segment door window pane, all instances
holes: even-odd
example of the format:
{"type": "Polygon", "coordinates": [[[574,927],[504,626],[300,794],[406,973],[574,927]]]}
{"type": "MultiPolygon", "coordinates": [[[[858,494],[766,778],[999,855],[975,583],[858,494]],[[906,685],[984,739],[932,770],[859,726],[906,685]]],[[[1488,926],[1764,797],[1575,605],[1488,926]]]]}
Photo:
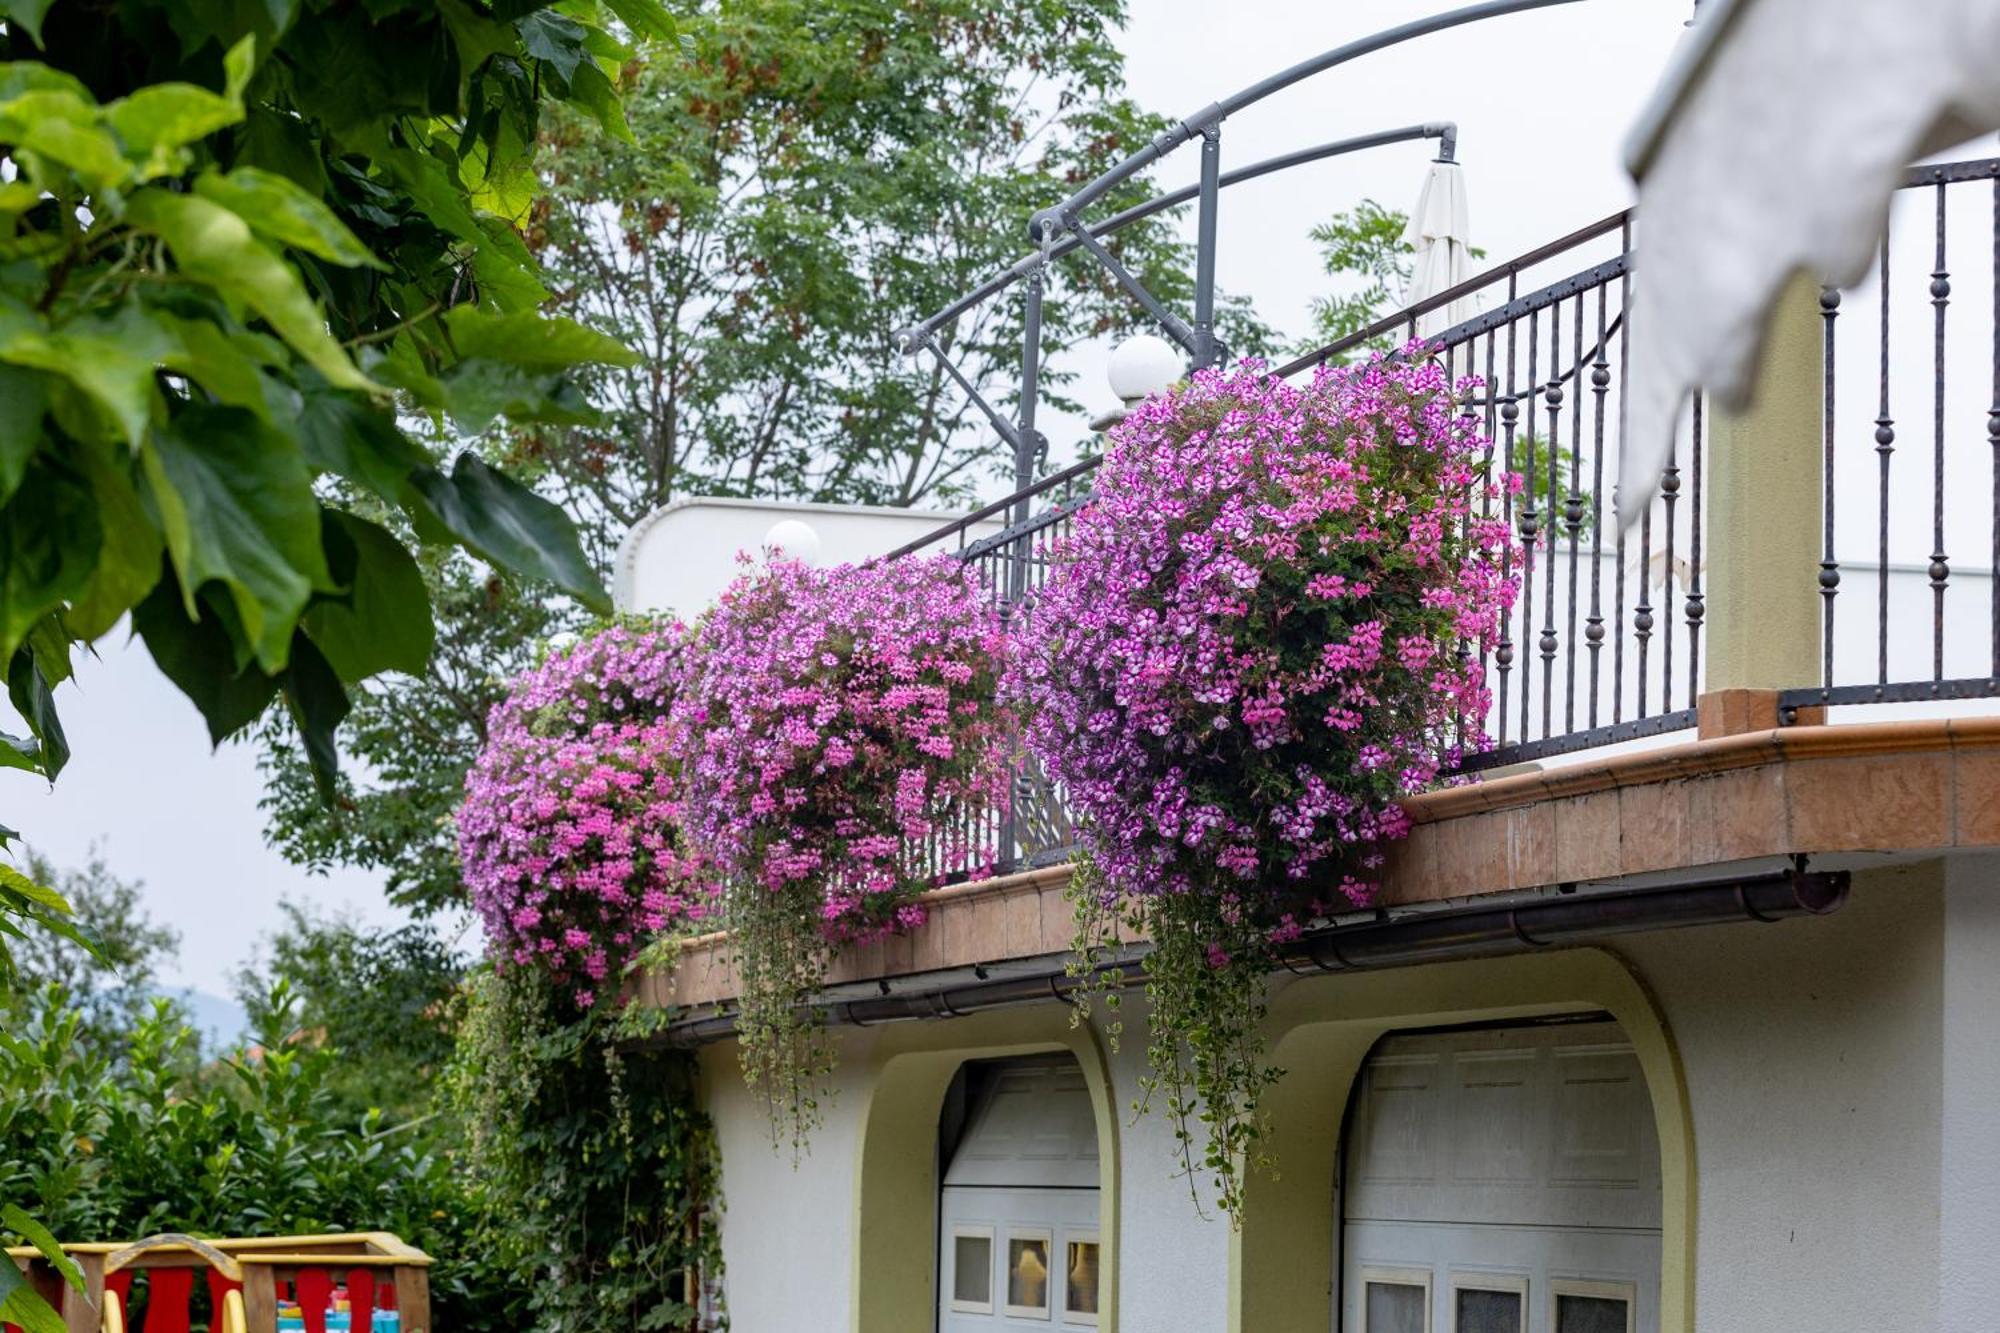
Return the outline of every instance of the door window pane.
{"type": "Polygon", "coordinates": [[[1412,1284],[1368,1281],[1365,1288],[1366,1307],[1364,1319],[1365,1333],[1426,1333],[1426,1314],[1427,1288],[1412,1284]]]}
{"type": "Polygon", "coordinates": [[[1559,1293],[1556,1298],[1556,1333],[1627,1333],[1630,1325],[1628,1301],[1616,1298],[1559,1293]]]}
{"type": "Polygon", "coordinates": [[[990,1308],[992,1295],[992,1239],[985,1235],[960,1233],[954,1239],[953,1301],[959,1303],[990,1308]]]}
{"type": "Polygon", "coordinates": [[[1524,1300],[1520,1292],[1459,1287],[1455,1292],[1455,1333],[1522,1333],[1524,1326],[1524,1300]]]}
{"type": "Polygon", "coordinates": [[[1045,1315],[1049,1306],[1049,1241],[1044,1237],[1010,1236],[1008,1243],[1007,1303],[1010,1313],[1018,1311],[1045,1315]]]}
{"type": "Polygon", "coordinates": [[[1073,1240],[1067,1243],[1064,1314],[1094,1316],[1098,1314],[1098,1290],[1099,1246],[1096,1241],[1073,1240]]]}

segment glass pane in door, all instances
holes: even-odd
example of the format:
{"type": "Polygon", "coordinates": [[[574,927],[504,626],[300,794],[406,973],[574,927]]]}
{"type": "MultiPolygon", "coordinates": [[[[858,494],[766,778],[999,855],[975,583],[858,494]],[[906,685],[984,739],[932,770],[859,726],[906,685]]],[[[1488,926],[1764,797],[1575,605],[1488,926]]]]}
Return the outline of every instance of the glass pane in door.
{"type": "Polygon", "coordinates": [[[1455,1333],[1524,1333],[1524,1299],[1520,1292],[1459,1288],[1454,1293],[1455,1333]]]}
{"type": "Polygon", "coordinates": [[[990,1306],[992,1285],[992,1242],[989,1236],[959,1233],[954,1239],[953,1299],[958,1302],[990,1306]]]}
{"type": "Polygon", "coordinates": [[[1558,1293],[1556,1300],[1556,1333],[1627,1333],[1630,1326],[1629,1303],[1623,1299],[1558,1293]]]}
{"type": "Polygon", "coordinates": [[[1064,1310],[1066,1315],[1094,1315],[1098,1313],[1098,1286],[1099,1244],[1093,1241],[1070,1241],[1067,1246],[1066,1287],[1064,1310]]]}
{"type": "Polygon", "coordinates": [[[1048,1240],[1040,1238],[1009,1237],[1008,1249],[1007,1304],[1010,1310],[1045,1312],[1049,1306],[1048,1240]]]}
{"type": "Polygon", "coordinates": [[[1369,1281],[1365,1289],[1365,1333],[1427,1333],[1425,1321],[1427,1288],[1415,1284],[1369,1281]]]}

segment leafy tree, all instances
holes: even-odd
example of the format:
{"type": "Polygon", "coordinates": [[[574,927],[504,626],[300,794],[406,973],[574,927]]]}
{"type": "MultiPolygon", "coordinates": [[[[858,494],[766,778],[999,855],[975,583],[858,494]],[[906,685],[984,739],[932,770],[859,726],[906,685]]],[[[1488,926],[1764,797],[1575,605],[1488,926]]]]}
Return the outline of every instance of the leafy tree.
{"type": "MultiPolygon", "coordinates": [[[[322,786],[332,784],[334,729],[347,710],[347,686],[386,669],[421,669],[434,637],[422,579],[406,543],[376,519],[393,509],[425,540],[459,545],[601,605],[602,589],[561,513],[468,453],[447,473],[398,425],[393,391],[447,430],[478,431],[498,417],[575,419],[582,410],[568,373],[576,361],[628,359],[615,342],[535,311],[547,294],[513,222],[526,206],[537,112],[544,96],[590,108],[620,128],[612,73],[621,54],[595,4],[514,4],[501,12],[404,0],[198,7],[162,0],[103,6],[72,0],[9,0],[0,71],[0,251],[0,441],[0,663],[31,738],[0,747],[0,761],[56,776],[68,754],[51,691],[69,675],[72,645],[94,641],[127,615],[167,675],[199,706],[216,741],[242,729],[282,696],[322,786]],[[334,479],[368,504],[338,504],[334,479]]],[[[669,24],[652,0],[617,0],[621,15],[662,32],[669,24]]]]}
{"type": "MultiPolygon", "coordinates": [[[[1310,237],[1318,245],[1325,274],[1342,279],[1346,290],[1314,297],[1311,304],[1311,328],[1305,346],[1317,349],[1371,325],[1398,307],[1413,275],[1413,249],[1403,239],[1409,216],[1365,198],[1355,208],[1337,213],[1311,230],[1310,237]]],[[[1344,360],[1361,360],[1374,351],[1387,350],[1396,340],[1382,336],[1352,350],[1344,360]]]]}
{"type": "MultiPolygon", "coordinates": [[[[451,545],[602,607],[602,587],[562,513],[468,452],[442,471],[432,449],[499,420],[581,420],[574,366],[630,358],[612,339],[536,312],[548,294],[518,230],[530,197],[540,108],[550,100],[585,109],[622,132],[615,81],[626,53],[612,29],[665,38],[673,27],[656,0],[513,0],[496,8],[471,0],[267,0],[260,4],[173,0],[0,0],[0,670],[27,735],[0,737],[0,764],[56,778],[70,754],[53,693],[71,674],[72,654],[128,618],[167,676],[199,707],[217,743],[284,700],[321,791],[334,788],[335,736],[353,685],[386,669],[421,670],[431,655],[433,616],[410,544],[380,520],[394,512],[423,543],[451,545]],[[404,432],[398,403],[432,423],[429,445],[404,432]]],[[[77,938],[60,894],[8,866],[0,869],[0,934],[26,919],[77,938]]],[[[0,1263],[0,1317],[40,1333],[55,1317],[0,1263]]],[[[0,1205],[0,1226],[41,1243],[47,1235],[13,1205],[0,1205]]]]}
{"type": "Polygon", "coordinates": [[[79,1030],[90,1040],[113,1042],[153,1005],[158,966],[177,955],[180,937],[175,929],[154,922],[140,904],[141,881],[120,879],[96,850],[81,869],[59,869],[44,856],[29,851],[24,871],[33,881],[53,887],[70,905],[76,930],[90,941],[90,948],[72,935],[34,928],[19,958],[20,986],[24,992],[38,992],[51,985],[62,989],[80,1020],[79,1030]]]}
{"type": "MultiPolygon", "coordinates": [[[[1039,0],[1003,7],[976,0],[731,0],[678,8],[682,49],[638,67],[625,106],[642,153],[627,152],[590,119],[562,110],[550,116],[549,186],[528,239],[549,265],[562,308],[640,351],[637,362],[591,372],[586,392],[606,413],[599,424],[530,426],[513,441],[518,460],[546,471],[549,492],[602,522],[611,541],[657,506],[686,493],[904,505],[970,496],[1007,452],[992,450],[990,429],[931,356],[901,357],[894,331],[938,309],[1026,253],[1025,219],[1166,128],[1122,96],[1123,61],[1114,44],[1123,0],[1039,0]]],[[[1142,317],[1093,260],[1079,252],[1062,263],[1044,313],[1048,357],[1142,317]]],[[[939,340],[985,393],[1004,399],[1019,368],[1021,315],[1018,289],[959,319],[939,340]]],[[[1106,244],[1164,300],[1188,307],[1192,254],[1161,218],[1123,231],[1106,244]]],[[[1232,316],[1235,345],[1253,351],[1267,336],[1237,305],[1232,316]]],[[[1100,204],[1099,217],[1149,196],[1140,180],[1100,204]]]]}
{"type": "Polygon", "coordinates": [[[403,1124],[428,1111],[432,1079],[453,1050],[449,1008],[464,967],[448,943],[423,924],[375,931],[349,918],[320,915],[296,903],[286,902],[283,925],[263,942],[258,960],[238,972],[234,989],[255,1030],[268,1033],[294,1022],[303,1039],[338,1050],[344,1058],[326,1082],[330,1100],[356,1122],[372,1110],[380,1110],[390,1123],[403,1124]]]}
{"type": "MultiPolygon", "coordinates": [[[[636,349],[636,362],[589,369],[579,388],[602,413],[596,423],[537,422],[491,435],[495,457],[578,515],[600,563],[633,521],[673,498],[696,493],[904,505],[965,499],[1007,455],[932,357],[901,358],[892,332],[937,309],[1026,252],[1025,219],[1157,134],[1164,124],[1119,97],[1123,63],[1112,41],[1123,10],[1118,0],[991,7],[976,0],[734,0],[674,6],[681,45],[643,50],[623,90],[637,152],[577,107],[555,107],[546,119],[546,185],[527,235],[562,309],[636,349]]],[[[292,861],[318,869],[348,863],[384,872],[393,900],[423,912],[462,902],[451,821],[489,709],[545,636],[582,627],[576,608],[457,561],[427,567],[441,638],[425,672],[383,678],[353,690],[347,744],[362,762],[330,808],[317,799],[280,716],[262,734],[268,838],[292,861]]],[[[1048,355],[1132,324],[1139,311],[1086,255],[1061,261],[1046,308],[1048,355]]],[[[1020,301],[1009,293],[962,319],[939,339],[980,389],[1002,404],[1019,367],[1020,301]]],[[[1191,307],[1193,257],[1161,221],[1127,229],[1106,244],[1165,301],[1191,307]]],[[[1238,300],[1224,307],[1226,340],[1239,354],[1267,351],[1272,338],[1238,300]]],[[[1100,217],[1150,194],[1136,181],[1101,206],[1100,217]]]]}

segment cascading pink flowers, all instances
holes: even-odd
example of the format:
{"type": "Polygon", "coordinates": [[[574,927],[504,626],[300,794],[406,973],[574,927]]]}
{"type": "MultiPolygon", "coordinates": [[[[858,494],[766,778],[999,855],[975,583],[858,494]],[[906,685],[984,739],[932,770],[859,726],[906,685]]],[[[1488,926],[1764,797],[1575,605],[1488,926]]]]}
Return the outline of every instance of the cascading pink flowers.
{"type": "Polygon", "coordinates": [[[1146,403],[1114,429],[1092,502],[1052,552],[1053,572],[1020,633],[1014,692],[1025,713],[1026,744],[1067,792],[1109,894],[1220,893],[1229,919],[1248,918],[1282,938],[1306,914],[1369,900],[1385,844],[1408,831],[1397,799],[1427,785],[1481,740],[1488,701],[1478,661],[1515,593],[1501,558],[1510,538],[1486,466],[1491,450],[1455,403],[1445,370],[1417,354],[1353,369],[1325,369],[1303,390],[1263,373],[1260,366],[1198,373],[1184,388],[1146,403]]]}
{"type": "Polygon", "coordinates": [[[997,614],[967,568],[947,556],[818,569],[785,560],[739,578],[694,632],[694,668],[675,713],[694,745],[684,766],[686,829],[728,879],[776,894],[807,886],[821,897],[822,929],[830,940],[850,940],[917,923],[922,914],[910,895],[951,873],[977,871],[993,854],[974,831],[1004,795],[1007,730],[996,691],[1005,638],[997,614]]]}
{"type": "Polygon", "coordinates": [[[679,836],[683,810],[678,779],[684,743],[670,712],[684,666],[687,632],[678,622],[642,627],[615,625],[559,652],[521,677],[489,717],[487,745],[470,771],[457,825],[463,872],[496,959],[504,965],[539,965],[567,986],[579,1004],[587,1008],[651,935],[702,918],[710,910],[710,878],[679,836]]]}

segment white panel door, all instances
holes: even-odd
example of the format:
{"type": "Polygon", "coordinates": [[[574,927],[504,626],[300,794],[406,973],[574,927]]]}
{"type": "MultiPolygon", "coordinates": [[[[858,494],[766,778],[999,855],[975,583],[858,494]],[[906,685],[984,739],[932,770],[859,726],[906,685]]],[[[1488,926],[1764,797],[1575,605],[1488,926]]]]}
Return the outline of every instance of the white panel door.
{"type": "Polygon", "coordinates": [[[1097,1326],[1100,1289],[1099,1172],[1094,1113],[1082,1072],[1073,1059],[1034,1058],[1009,1062],[992,1070],[944,1175],[940,1198],[939,1327],[945,1333],[1075,1332],[1097,1326]]]}
{"type": "Polygon", "coordinates": [[[1660,1168],[1656,1129],[1643,1073],[1621,1030],[1610,1021],[1396,1036],[1383,1041],[1362,1071],[1345,1157],[1339,1326],[1346,1333],[1657,1333],[1660,1267],[1660,1168]]]}

